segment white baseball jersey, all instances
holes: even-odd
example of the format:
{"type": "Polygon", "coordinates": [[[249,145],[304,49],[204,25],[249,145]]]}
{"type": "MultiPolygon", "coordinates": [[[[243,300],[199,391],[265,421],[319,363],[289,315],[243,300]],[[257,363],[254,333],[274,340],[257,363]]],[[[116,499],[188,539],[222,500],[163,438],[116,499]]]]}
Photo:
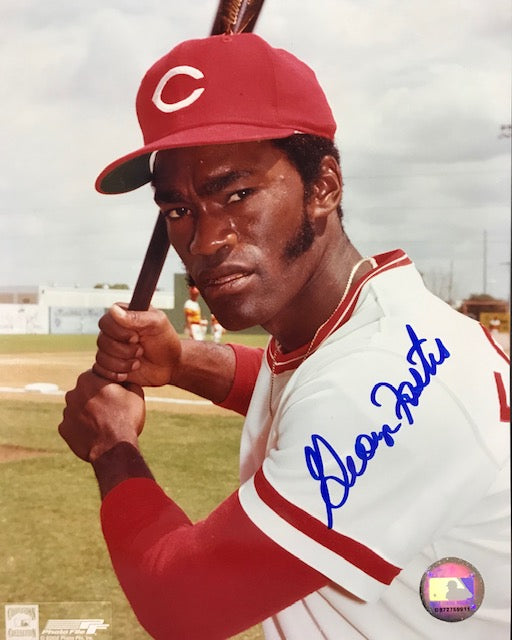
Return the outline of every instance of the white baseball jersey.
{"type": "Polygon", "coordinates": [[[408,257],[401,250],[375,257],[377,266],[352,287],[350,294],[318,333],[311,346],[283,355],[270,340],[253,394],[242,435],[240,503],[252,521],[274,541],[330,579],[331,583],[263,623],[267,639],[324,640],[423,638],[475,640],[509,638],[510,577],[509,486],[508,364],[506,357],[478,323],[459,314],[429,292],[408,257]],[[473,616],[460,622],[437,620],[424,609],[419,596],[420,579],[431,563],[451,555],[471,563],[482,575],[486,589],[483,604],[473,616]]]}
{"type": "Polygon", "coordinates": [[[195,301],[191,299],[187,299],[184,305],[184,309],[187,320],[190,322],[199,324],[201,320],[201,310],[199,302],[195,301]]]}
{"type": "Polygon", "coordinates": [[[184,310],[188,329],[191,337],[195,340],[203,341],[206,333],[207,326],[201,317],[201,310],[199,302],[189,299],[187,299],[184,305],[184,310]]]}

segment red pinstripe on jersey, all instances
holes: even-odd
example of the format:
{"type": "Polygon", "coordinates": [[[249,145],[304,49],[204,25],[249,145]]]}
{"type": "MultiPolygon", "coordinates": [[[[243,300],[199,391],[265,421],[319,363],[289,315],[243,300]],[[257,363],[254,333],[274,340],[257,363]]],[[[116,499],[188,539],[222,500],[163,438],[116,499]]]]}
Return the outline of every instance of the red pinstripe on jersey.
{"type": "Polygon", "coordinates": [[[373,578],[384,584],[389,585],[396,576],[400,573],[401,569],[388,562],[364,545],[327,527],[317,519],[288,501],[275,490],[266,479],[260,467],[254,478],[255,488],[261,500],[275,512],[295,528],[320,544],[346,560],[373,578]]]}

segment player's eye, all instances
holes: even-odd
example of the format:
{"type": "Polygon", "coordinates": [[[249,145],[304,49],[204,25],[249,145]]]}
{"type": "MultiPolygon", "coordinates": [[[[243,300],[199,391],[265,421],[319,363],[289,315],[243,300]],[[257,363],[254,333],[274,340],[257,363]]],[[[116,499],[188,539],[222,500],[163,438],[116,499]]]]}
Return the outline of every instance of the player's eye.
{"type": "Polygon", "coordinates": [[[170,209],[164,211],[166,218],[173,219],[180,219],[184,217],[190,213],[190,209],[187,207],[177,207],[170,209]]]}
{"type": "Polygon", "coordinates": [[[253,193],[253,189],[245,188],[247,189],[241,189],[236,191],[229,196],[228,200],[228,204],[241,201],[243,200],[253,193]]]}

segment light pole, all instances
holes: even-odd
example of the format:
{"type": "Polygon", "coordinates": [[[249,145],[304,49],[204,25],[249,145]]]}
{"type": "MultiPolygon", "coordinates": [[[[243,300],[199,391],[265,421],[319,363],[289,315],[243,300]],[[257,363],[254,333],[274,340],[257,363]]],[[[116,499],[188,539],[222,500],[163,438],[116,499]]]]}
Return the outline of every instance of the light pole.
{"type": "Polygon", "coordinates": [[[486,294],[487,292],[487,232],[485,229],[483,232],[483,293],[486,294]]]}

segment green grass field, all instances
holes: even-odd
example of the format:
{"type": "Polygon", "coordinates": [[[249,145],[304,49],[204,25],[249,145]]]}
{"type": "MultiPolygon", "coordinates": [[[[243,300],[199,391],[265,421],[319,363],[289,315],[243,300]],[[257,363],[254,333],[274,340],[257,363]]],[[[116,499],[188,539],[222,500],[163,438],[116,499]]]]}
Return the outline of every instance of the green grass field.
{"type": "MultiPolygon", "coordinates": [[[[56,334],[44,335],[28,334],[30,335],[0,335],[0,354],[17,353],[32,353],[51,352],[60,353],[70,351],[94,351],[96,343],[96,335],[58,335],[56,334]]],[[[269,337],[265,334],[241,334],[225,333],[222,340],[223,343],[234,342],[240,342],[248,346],[265,346],[269,337]]]]}
{"type": "MultiPolygon", "coordinates": [[[[43,451],[45,455],[0,463],[0,481],[2,488],[0,499],[0,544],[4,561],[0,565],[0,603],[55,603],[76,603],[72,614],[63,617],[90,617],[80,603],[95,602],[112,603],[112,638],[119,640],[141,640],[149,637],[139,626],[118,585],[112,570],[100,530],[98,512],[100,501],[91,468],[73,456],[55,431],[62,414],[62,399],[53,402],[0,398],[0,444],[43,451]]],[[[160,484],[183,508],[193,521],[202,518],[237,487],[239,439],[242,419],[234,415],[196,415],[192,413],[169,413],[149,408],[146,426],[141,442],[144,454],[160,484]]],[[[0,336],[0,352],[21,354],[94,350],[95,337],[89,336],[0,336]]],[[[253,640],[263,638],[258,626],[239,635],[238,639],[253,640]]],[[[253,342],[264,345],[264,336],[256,336],[253,342]]],[[[0,612],[0,628],[4,629],[2,605],[0,612]]],[[[244,342],[249,342],[250,336],[244,336],[244,342]]]]}

